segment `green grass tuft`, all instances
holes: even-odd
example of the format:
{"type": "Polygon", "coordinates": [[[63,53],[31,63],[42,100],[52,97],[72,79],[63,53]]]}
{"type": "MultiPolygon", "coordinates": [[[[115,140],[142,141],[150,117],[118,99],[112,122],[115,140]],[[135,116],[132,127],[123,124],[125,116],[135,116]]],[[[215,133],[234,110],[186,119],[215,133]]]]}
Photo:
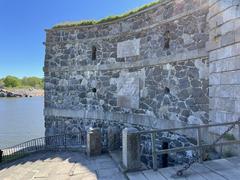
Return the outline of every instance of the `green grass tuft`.
{"type": "Polygon", "coordinates": [[[158,0],[153,2],[152,2],[148,4],[142,6],[138,8],[132,10],[126,13],[120,15],[110,16],[104,18],[99,20],[86,20],[69,22],[65,22],[57,24],[53,26],[54,30],[56,28],[68,27],[72,27],[88,25],[92,25],[99,24],[107,22],[112,22],[112,21],[127,17],[128,16],[134,14],[152,6],[153,6],[161,2],[163,0],[158,0]]]}
{"type": "Polygon", "coordinates": [[[236,140],[235,136],[232,134],[227,133],[222,137],[226,140],[231,141],[236,140]]]}

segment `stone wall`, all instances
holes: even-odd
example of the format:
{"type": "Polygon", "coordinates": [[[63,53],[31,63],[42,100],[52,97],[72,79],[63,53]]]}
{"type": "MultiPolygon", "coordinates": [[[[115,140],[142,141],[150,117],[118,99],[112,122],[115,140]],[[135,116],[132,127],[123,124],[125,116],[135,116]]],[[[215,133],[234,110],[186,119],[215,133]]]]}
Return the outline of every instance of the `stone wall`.
{"type": "MultiPolygon", "coordinates": [[[[209,6],[210,6],[208,18],[209,23],[210,39],[208,45],[210,66],[209,70],[210,74],[209,79],[210,77],[210,121],[214,123],[224,122],[235,121],[239,118],[240,114],[240,0],[211,0],[209,6]]],[[[224,128],[213,129],[215,133],[223,132],[224,128]]]]}
{"type": "Polygon", "coordinates": [[[73,127],[70,131],[82,128],[78,125],[74,126],[70,124],[79,124],[76,119],[83,118],[93,118],[112,121],[125,121],[129,124],[133,124],[150,128],[163,128],[172,127],[184,124],[199,124],[208,123],[209,115],[209,102],[208,93],[209,77],[208,72],[209,68],[208,55],[205,45],[209,38],[207,18],[208,12],[208,0],[177,0],[171,1],[167,0],[148,9],[117,21],[97,25],[74,27],[59,28],[47,30],[45,65],[44,69],[45,77],[45,107],[46,135],[69,132],[69,127],[73,127]],[[96,48],[96,58],[93,54],[96,48]]]}

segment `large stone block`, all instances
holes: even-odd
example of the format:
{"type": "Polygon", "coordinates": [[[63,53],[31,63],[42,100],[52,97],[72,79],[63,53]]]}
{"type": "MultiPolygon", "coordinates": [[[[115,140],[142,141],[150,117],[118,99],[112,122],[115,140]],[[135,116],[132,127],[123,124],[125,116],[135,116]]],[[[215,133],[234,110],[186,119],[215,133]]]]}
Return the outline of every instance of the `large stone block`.
{"type": "Polygon", "coordinates": [[[240,77],[239,79],[240,75],[240,70],[236,70],[238,71],[233,71],[225,72],[221,73],[221,84],[231,84],[235,85],[240,84],[240,77]]]}
{"type": "Polygon", "coordinates": [[[239,42],[240,40],[240,27],[236,29],[235,32],[235,42],[239,42]]]}
{"type": "Polygon", "coordinates": [[[221,34],[225,34],[229,32],[234,30],[235,23],[233,22],[235,21],[229,21],[225,23],[220,27],[221,31],[221,34]]]}
{"type": "MultiPolygon", "coordinates": [[[[239,113],[240,113],[240,105],[240,100],[236,100],[238,101],[235,101],[235,110],[234,108],[235,112],[235,113],[239,113]]],[[[239,118],[240,116],[240,114],[239,114],[239,118]]]]}
{"type": "MultiPolygon", "coordinates": [[[[230,99],[222,98],[212,98],[214,99],[210,99],[214,101],[213,107],[218,110],[228,112],[233,112],[235,108],[235,101],[230,99]]],[[[210,108],[211,106],[213,104],[210,104],[210,108]]]]}
{"type": "Polygon", "coordinates": [[[221,36],[221,45],[224,46],[231,44],[235,42],[235,32],[233,31],[231,31],[221,36]]]}
{"type": "Polygon", "coordinates": [[[223,17],[223,22],[227,22],[227,21],[235,19],[237,17],[237,13],[239,9],[238,8],[237,6],[233,6],[229,8],[224,11],[222,15],[223,17]]]}
{"type": "Polygon", "coordinates": [[[210,75],[209,80],[209,84],[212,85],[216,85],[220,84],[220,79],[221,81],[220,77],[221,78],[220,74],[216,73],[214,73],[210,75]]]}
{"type": "Polygon", "coordinates": [[[240,99],[240,92],[239,94],[240,90],[240,84],[236,85],[233,87],[232,88],[234,92],[233,98],[234,96],[235,98],[236,99],[240,99]]]}

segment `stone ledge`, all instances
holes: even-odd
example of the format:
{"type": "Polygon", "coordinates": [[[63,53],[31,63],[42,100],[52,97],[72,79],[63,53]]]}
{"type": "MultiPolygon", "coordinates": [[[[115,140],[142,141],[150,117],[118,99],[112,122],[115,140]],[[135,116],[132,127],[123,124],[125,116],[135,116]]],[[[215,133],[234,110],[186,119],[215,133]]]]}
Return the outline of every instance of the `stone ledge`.
{"type": "Polygon", "coordinates": [[[88,120],[92,120],[107,121],[115,122],[132,125],[138,125],[143,126],[149,128],[163,129],[170,128],[179,127],[183,127],[187,125],[185,122],[176,121],[170,120],[158,119],[154,117],[146,115],[130,114],[116,113],[110,112],[106,112],[94,110],[76,110],[62,109],[46,108],[45,107],[44,112],[45,117],[57,117],[76,118],[80,118],[88,120]]]}
{"type": "Polygon", "coordinates": [[[179,61],[183,61],[191,59],[207,58],[208,55],[207,52],[203,49],[199,50],[196,50],[185,53],[178,54],[171,56],[162,57],[158,59],[146,59],[139,61],[128,63],[122,63],[120,62],[112,64],[95,65],[79,66],[70,67],[62,68],[57,67],[53,68],[48,68],[48,70],[47,71],[45,67],[45,72],[52,71],[50,72],[59,71],[65,71],[69,70],[74,71],[97,71],[116,70],[132,68],[138,68],[152,66],[166,64],[173,62],[179,61]]]}

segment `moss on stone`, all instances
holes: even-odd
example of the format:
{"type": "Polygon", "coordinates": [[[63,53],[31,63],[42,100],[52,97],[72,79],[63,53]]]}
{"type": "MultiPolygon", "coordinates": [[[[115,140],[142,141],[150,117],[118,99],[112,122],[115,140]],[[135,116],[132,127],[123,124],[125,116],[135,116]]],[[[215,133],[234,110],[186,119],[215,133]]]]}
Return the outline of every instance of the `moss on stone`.
{"type": "Polygon", "coordinates": [[[153,6],[161,2],[163,0],[159,0],[152,2],[148,4],[142,6],[138,8],[132,10],[126,13],[120,15],[110,16],[107,17],[99,20],[84,20],[80,21],[66,22],[60,23],[53,26],[53,28],[71,27],[81,26],[88,25],[92,25],[104,23],[109,22],[123,18],[124,18],[131,15],[136,13],[153,6]]]}

